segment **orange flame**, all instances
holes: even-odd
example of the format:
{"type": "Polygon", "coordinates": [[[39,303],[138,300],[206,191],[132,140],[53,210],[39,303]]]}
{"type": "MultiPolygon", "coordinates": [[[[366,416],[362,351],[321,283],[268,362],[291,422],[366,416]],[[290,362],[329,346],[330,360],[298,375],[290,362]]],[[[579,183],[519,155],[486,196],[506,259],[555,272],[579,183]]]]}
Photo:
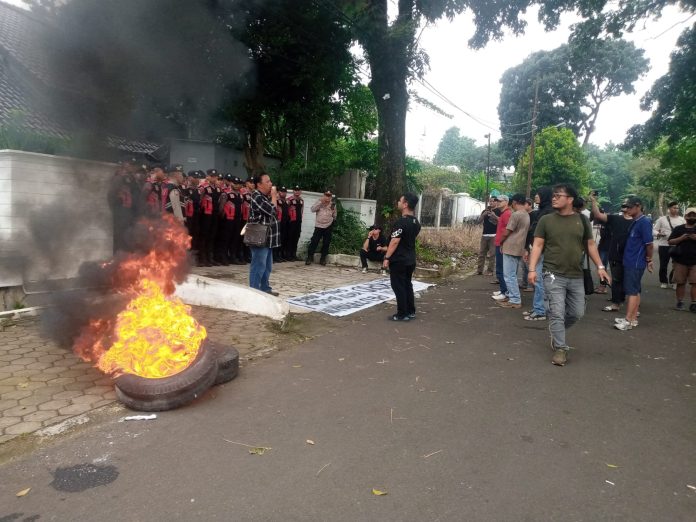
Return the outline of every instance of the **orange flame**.
{"type": "Polygon", "coordinates": [[[131,253],[103,264],[100,268],[110,274],[111,286],[118,293],[130,298],[128,305],[116,316],[92,320],[81,332],[74,344],[74,350],[84,360],[94,363],[103,372],[117,376],[126,372],[148,378],[162,378],[181,372],[194,360],[207,334],[205,329],[190,315],[190,308],[178,299],[169,296],[175,291],[175,279],[182,276],[191,239],[182,224],[178,223],[171,214],[165,214],[160,221],[143,220],[138,224],[141,234],[149,234],[148,239],[153,239],[153,246],[148,252],[131,253]]]}
{"type": "Polygon", "coordinates": [[[145,279],[142,283],[142,293],[132,300],[124,311],[116,317],[115,336],[116,340],[100,358],[97,365],[103,372],[111,374],[130,373],[149,378],[160,378],[175,374],[186,368],[196,356],[202,342],[206,337],[206,330],[189,315],[190,308],[178,299],[165,296],[157,284],[145,279]]]}

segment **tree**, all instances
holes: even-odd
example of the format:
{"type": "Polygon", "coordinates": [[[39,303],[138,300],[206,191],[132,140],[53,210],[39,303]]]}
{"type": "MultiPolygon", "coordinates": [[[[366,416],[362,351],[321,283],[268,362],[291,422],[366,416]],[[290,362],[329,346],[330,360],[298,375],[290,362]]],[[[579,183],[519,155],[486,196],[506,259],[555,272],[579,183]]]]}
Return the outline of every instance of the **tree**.
{"type": "Polygon", "coordinates": [[[608,99],[621,94],[634,92],[633,84],[647,70],[648,62],[643,56],[644,51],[636,48],[632,43],[618,39],[590,39],[577,36],[555,50],[535,52],[517,66],[508,69],[501,78],[502,87],[498,112],[500,117],[502,138],[501,145],[510,160],[514,161],[530,142],[534,99],[538,98],[536,122],[537,128],[563,124],[577,135],[584,135],[582,145],[586,146],[595,126],[601,105],[608,99]]]}
{"type": "MultiPolygon", "coordinates": [[[[588,184],[590,176],[587,167],[585,154],[572,131],[568,129],[560,129],[556,127],[549,127],[542,130],[537,136],[533,169],[532,186],[532,192],[539,187],[562,183],[569,183],[575,186],[580,194],[586,194],[589,188],[588,184]]],[[[524,193],[527,183],[527,176],[530,158],[529,148],[519,162],[513,182],[514,189],[524,193]]]]}
{"type": "MultiPolygon", "coordinates": [[[[455,126],[446,131],[441,140],[433,160],[436,165],[445,166],[456,166],[466,173],[472,173],[485,172],[488,166],[488,145],[477,146],[474,139],[464,136],[460,136],[460,130],[455,126]]],[[[498,142],[493,142],[490,148],[490,174],[492,179],[497,179],[508,163],[500,150],[498,142]]]]}
{"type": "Polygon", "coordinates": [[[631,154],[620,149],[615,145],[610,143],[601,148],[589,144],[585,149],[587,156],[587,167],[590,174],[589,185],[591,189],[598,190],[600,194],[600,201],[614,209],[618,209],[622,200],[629,193],[629,185],[633,182],[634,176],[632,170],[633,163],[631,154]]]}

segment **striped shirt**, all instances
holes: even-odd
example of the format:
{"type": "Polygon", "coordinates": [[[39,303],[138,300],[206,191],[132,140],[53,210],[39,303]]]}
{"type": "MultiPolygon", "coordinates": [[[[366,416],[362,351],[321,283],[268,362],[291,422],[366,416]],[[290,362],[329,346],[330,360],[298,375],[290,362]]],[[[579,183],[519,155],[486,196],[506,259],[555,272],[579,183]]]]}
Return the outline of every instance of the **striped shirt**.
{"type": "Polygon", "coordinates": [[[276,209],[269,198],[257,190],[254,190],[251,197],[251,207],[248,223],[261,223],[269,226],[269,231],[266,248],[274,248],[280,246],[280,238],[279,227],[276,215],[276,209]]]}

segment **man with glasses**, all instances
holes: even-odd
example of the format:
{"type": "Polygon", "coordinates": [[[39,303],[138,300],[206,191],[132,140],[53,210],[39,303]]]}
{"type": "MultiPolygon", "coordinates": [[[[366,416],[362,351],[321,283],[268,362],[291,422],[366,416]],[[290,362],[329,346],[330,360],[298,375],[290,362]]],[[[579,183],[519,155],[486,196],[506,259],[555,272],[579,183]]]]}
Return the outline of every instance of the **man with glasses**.
{"type": "Polygon", "coordinates": [[[586,252],[597,266],[600,279],[612,280],[601,262],[593,237],[590,223],[586,218],[574,211],[573,204],[578,195],[574,187],[568,184],[559,184],[553,187],[552,206],[556,212],[544,216],[540,219],[535,230],[532,250],[529,263],[529,276],[530,284],[535,284],[537,279],[536,266],[543,253],[543,279],[553,354],[552,363],[559,366],[565,366],[569,348],[566,342],[566,331],[584,315],[585,307],[585,298],[582,261],[586,252]]]}
{"type": "Polygon", "coordinates": [[[598,207],[596,198],[593,194],[591,198],[592,215],[596,221],[605,223],[605,232],[609,237],[609,243],[607,257],[611,272],[612,277],[611,294],[611,304],[601,308],[605,312],[617,312],[625,301],[625,294],[623,284],[623,254],[629,230],[633,222],[632,218],[627,213],[629,207],[626,199],[622,204],[620,215],[603,213],[598,207]]]}

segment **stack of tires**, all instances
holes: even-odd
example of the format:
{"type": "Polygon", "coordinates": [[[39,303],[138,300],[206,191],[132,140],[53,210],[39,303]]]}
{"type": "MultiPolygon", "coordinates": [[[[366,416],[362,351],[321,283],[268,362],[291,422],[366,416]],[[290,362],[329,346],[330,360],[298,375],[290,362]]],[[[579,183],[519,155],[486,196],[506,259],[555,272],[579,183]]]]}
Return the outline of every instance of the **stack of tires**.
{"type": "Polygon", "coordinates": [[[194,361],[184,370],[174,375],[158,379],[146,378],[130,374],[123,374],[115,379],[115,390],[117,398],[128,408],[139,411],[163,411],[173,409],[187,404],[200,396],[212,386],[228,382],[237,376],[239,368],[239,353],[234,347],[221,347],[206,341],[201,347],[194,361]]]}

